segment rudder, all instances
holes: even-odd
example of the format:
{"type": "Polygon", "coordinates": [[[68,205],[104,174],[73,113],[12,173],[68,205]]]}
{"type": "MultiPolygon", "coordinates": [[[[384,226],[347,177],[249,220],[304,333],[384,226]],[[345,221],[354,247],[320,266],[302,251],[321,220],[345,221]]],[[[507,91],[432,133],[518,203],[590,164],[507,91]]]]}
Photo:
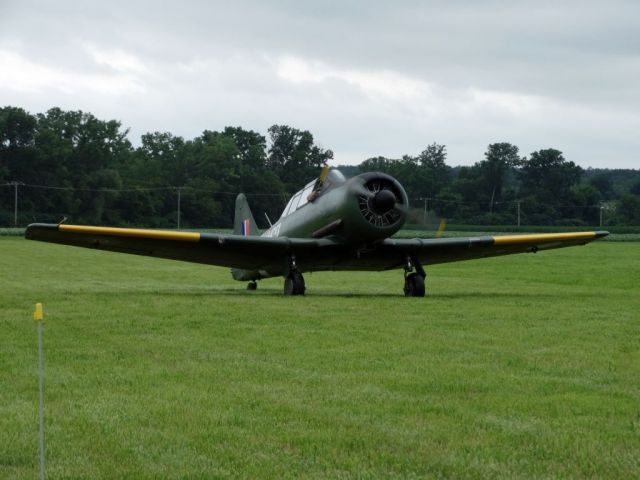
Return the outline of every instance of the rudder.
{"type": "Polygon", "coordinates": [[[257,236],[261,233],[257,226],[246,197],[242,192],[236,197],[235,206],[234,229],[234,234],[245,236],[257,236]]]}

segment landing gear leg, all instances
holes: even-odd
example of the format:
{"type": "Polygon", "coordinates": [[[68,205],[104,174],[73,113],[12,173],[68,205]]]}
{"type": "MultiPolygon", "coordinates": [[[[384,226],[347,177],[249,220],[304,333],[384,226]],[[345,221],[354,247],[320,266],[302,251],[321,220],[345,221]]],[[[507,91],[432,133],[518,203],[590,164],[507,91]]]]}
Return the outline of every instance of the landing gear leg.
{"type": "Polygon", "coordinates": [[[411,256],[407,256],[405,261],[404,272],[404,277],[405,281],[404,286],[404,292],[405,296],[418,297],[425,297],[425,283],[426,273],[418,260],[411,256]]]}
{"type": "Polygon", "coordinates": [[[289,259],[288,272],[285,277],[284,288],[284,295],[304,295],[306,289],[304,279],[302,275],[298,270],[295,262],[295,258],[292,254],[289,259]]]}
{"type": "Polygon", "coordinates": [[[250,281],[247,285],[247,290],[253,291],[257,289],[257,282],[255,281],[250,281]]]}

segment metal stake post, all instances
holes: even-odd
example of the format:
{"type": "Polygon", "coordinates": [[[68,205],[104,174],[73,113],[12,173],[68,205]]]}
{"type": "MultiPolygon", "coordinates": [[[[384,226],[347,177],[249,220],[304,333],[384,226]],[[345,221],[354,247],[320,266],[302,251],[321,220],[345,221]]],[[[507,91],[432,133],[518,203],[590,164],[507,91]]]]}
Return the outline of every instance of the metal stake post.
{"type": "Polygon", "coordinates": [[[40,479],[44,480],[44,426],[43,403],[43,378],[42,345],[42,329],[43,311],[41,303],[36,303],[35,310],[33,316],[38,325],[38,366],[39,388],[39,428],[40,462],[40,479]]]}

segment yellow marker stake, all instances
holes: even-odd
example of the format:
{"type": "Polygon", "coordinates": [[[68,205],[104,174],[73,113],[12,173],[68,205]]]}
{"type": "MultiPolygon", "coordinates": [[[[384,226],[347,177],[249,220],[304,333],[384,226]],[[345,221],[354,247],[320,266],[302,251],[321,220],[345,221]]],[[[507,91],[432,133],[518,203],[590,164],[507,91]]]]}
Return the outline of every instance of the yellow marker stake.
{"type": "Polygon", "coordinates": [[[38,322],[38,364],[39,386],[39,405],[40,427],[40,478],[44,480],[44,430],[43,407],[43,384],[42,361],[42,331],[43,309],[42,303],[36,303],[33,315],[34,320],[38,322]]]}
{"type": "Polygon", "coordinates": [[[35,308],[33,315],[34,320],[37,321],[42,321],[43,319],[43,310],[42,303],[36,303],[35,308]]]}

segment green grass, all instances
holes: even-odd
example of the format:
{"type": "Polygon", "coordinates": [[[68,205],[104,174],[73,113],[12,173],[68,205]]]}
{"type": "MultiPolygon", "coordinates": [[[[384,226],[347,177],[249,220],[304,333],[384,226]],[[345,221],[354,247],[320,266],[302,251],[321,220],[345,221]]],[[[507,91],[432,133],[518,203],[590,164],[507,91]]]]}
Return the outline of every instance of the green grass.
{"type": "Polygon", "coordinates": [[[0,478],[35,478],[38,472],[36,326],[31,317],[34,302],[44,302],[45,423],[48,478],[409,478],[438,477],[461,478],[638,478],[640,474],[640,243],[601,243],[567,249],[430,267],[427,299],[402,297],[402,272],[307,274],[308,296],[283,298],[281,279],[262,281],[257,292],[247,292],[225,269],[37,243],[9,237],[0,242],[0,478]]]}

